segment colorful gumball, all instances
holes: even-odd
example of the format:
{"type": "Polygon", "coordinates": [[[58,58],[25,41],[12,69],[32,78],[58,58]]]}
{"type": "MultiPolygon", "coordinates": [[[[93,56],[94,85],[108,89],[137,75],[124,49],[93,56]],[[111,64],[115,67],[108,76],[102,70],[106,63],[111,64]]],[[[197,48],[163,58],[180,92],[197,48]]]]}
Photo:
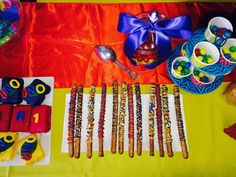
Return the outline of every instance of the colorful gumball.
{"type": "Polygon", "coordinates": [[[172,67],[172,74],[178,78],[185,77],[191,74],[192,69],[193,71],[193,66],[191,64],[188,60],[187,58],[183,57],[178,57],[180,58],[176,58],[173,62],[172,67]]]}
{"type": "Polygon", "coordinates": [[[196,48],[195,50],[195,54],[198,60],[206,64],[210,64],[214,63],[214,60],[210,54],[208,54],[206,49],[204,48],[196,48]]]}
{"type": "Polygon", "coordinates": [[[222,52],[224,57],[231,62],[234,62],[232,63],[236,62],[236,46],[234,45],[230,45],[232,46],[224,47],[222,48],[222,52]]]}

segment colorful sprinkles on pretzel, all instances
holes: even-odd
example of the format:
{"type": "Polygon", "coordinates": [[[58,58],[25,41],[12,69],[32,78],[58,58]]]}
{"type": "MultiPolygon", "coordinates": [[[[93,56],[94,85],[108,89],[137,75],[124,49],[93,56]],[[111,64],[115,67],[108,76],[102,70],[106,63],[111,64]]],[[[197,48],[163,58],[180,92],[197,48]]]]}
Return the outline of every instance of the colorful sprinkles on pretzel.
{"type": "Polygon", "coordinates": [[[149,111],[149,142],[150,152],[150,156],[154,156],[154,127],[155,123],[154,125],[155,108],[156,104],[155,106],[156,89],[156,85],[154,84],[151,85],[150,94],[149,111]]]}
{"type": "Polygon", "coordinates": [[[142,153],[142,137],[143,139],[142,132],[142,103],[140,87],[139,83],[136,83],[135,86],[136,103],[136,109],[137,125],[137,155],[141,155],[142,153]]]}
{"type": "Polygon", "coordinates": [[[80,152],[81,136],[82,120],[82,113],[83,97],[83,87],[81,86],[79,86],[77,90],[77,96],[76,109],[75,113],[76,111],[75,118],[75,139],[74,156],[75,158],[79,158],[80,156],[80,152]]]}
{"type": "Polygon", "coordinates": [[[106,85],[104,82],[102,85],[101,102],[100,114],[99,121],[98,133],[99,147],[99,154],[98,152],[99,157],[103,157],[104,155],[103,146],[104,130],[105,115],[106,101],[106,85]]]}
{"type": "Polygon", "coordinates": [[[91,158],[92,156],[92,147],[93,137],[94,121],[94,114],[95,98],[96,88],[93,84],[90,88],[89,98],[88,107],[87,125],[87,141],[86,139],[87,143],[87,158],[91,158]]]}
{"type": "Polygon", "coordinates": [[[127,86],[125,82],[123,82],[121,86],[121,90],[120,103],[119,118],[118,129],[119,127],[118,139],[119,137],[118,149],[120,154],[123,154],[124,150],[124,128],[125,124],[126,110],[126,104],[127,90],[127,86]]]}

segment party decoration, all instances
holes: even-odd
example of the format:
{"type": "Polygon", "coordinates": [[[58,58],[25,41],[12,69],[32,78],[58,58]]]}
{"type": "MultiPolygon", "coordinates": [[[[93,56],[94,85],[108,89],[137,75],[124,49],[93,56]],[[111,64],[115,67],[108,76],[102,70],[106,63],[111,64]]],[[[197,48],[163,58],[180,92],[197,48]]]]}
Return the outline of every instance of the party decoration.
{"type": "Polygon", "coordinates": [[[167,93],[168,95],[168,87],[166,85],[162,85],[161,95],[162,101],[162,109],[164,120],[164,124],[165,138],[167,149],[167,153],[169,157],[172,157],[173,155],[172,143],[171,128],[171,124],[169,112],[168,98],[167,93]]]}
{"type": "Polygon", "coordinates": [[[100,113],[99,122],[98,134],[99,144],[99,157],[103,157],[104,155],[103,147],[104,131],[104,124],[105,118],[106,102],[106,90],[107,88],[105,83],[103,83],[102,86],[101,103],[100,113]]]}
{"type": "Polygon", "coordinates": [[[18,135],[18,133],[6,132],[0,132],[0,161],[9,161],[13,159],[16,153],[16,147],[18,135]]]}
{"type": "Polygon", "coordinates": [[[45,95],[49,94],[49,93],[51,90],[50,86],[45,83],[39,79],[35,79],[29,86],[25,87],[22,93],[23,99],[29,104],[33,106],[39,105],[40,104],[44,101],[45,97],[45,95]]]}
{"type": "Polygon", "coordinates": [[[156,85],[154,84],[152,84],[150,90],[150,94],[149,111],[149,117],[148,115],[149,119],[149,144],[150,150],[149,152],[150,156],[154,156],[154,131],[155,133],[154,125],[155,127],[154,120],[155,112],[155,108],[156,104],[155,106],[156,100],[155,102],[156,92],[156,85]]]}
{"type": "Polygon", "coordinates": [[[75,141],[74,152],[74,156],[75,158],[79,158],[80,156],[80,152],[81,136],[82,119],[82,113],[83,97],[83,87],[81,86],[79,86],[77,90],[77,98],[75,112],[76,112],[75,115],[75,141]]]}
{"type": "Polygon", "coordinates": [[[32,108],[32,106],[28,105],[16,105],[13,109],[12,117],[11,120],[10,131],[13,132],[29,132],[30,124],[30,120],[32,108]]]}
{"type": "Polygon", "coordinates": [[[20,26],[20,21],[21,5],[19,1],[9,0],[1,0],[0,5],[0,46],[4,44],[8,41],[13,37],[14,37],[19,30],[20,26]]]}
{"type": "Polygon", "coordinates": [[[141,91],[139,83],[136,83],[134,87],[135,87],[136,104],[136,109],[137,125],[137,155],[139,155],[139,157],[142,153],[142,137],[143,139],[142,130],[142,106],[141,91]]]}
{"type": "Polygon", "coordinates": [[[149,64],[144,65],[144,68],[150,69],[155,67],[169,57],[171,50],[171,41],[168,37],[181,38],[187,38],[191,37],[191,21],[189,17],[185,16],[181,16],[170,19],[161,19],[161,15],[157,11],[153,11],[148,14],[148,19],[147,17],[145,21],[133,15],[126,13],[120,13],[118,25],[118,31],[125,34],[128,34],[124,47],[124,50],[131,63],[135,66],[139,65],[136,59],[136,62],[133,58],[136,51],[141,45],[147,41],[149,36],[153,33],[151,41],[153,41],[151,45],[157,45],[150,48],[154,49],[157,48],[157,55],[151,56],[152,62],[146,62],[149,64]]]}
{"type": "Polygon", "coordinates": [[[128,94],[128,114],[129,112],[128,121],[129,119],[128,124],[128,139],[129,137],[128,152],[130,158],[131,156],[131,159],[134,155],[134,110],[133,105],[134,107],[133,100],[133,96],[132,85],[128,84],[127,88],[128,94]]]}
{"type": "Polygon", "coordinates": [[[127,72],[131,79],[134,80],[137,78],[138,74],[135,72],[130,70],[119,62],[116,58],[116,55],[114,51],[111,47],[101,45],[97,45],[95,48],[95,52],[99,58],[101,60],[108,63],[114,63],[120,67],[122,69],[127,72]]]}
{"type": "Polygon", "coordinates": [[[158,139],[159,151],[159,155],[160,157],[164,157],[164,151],[163,142],[163,138],[162,121],[162,115],[161,100],[160,87],[159,83],[156,87],[156,106],[157,104],[156,114],[157,130],[158,139]]]}
{"type": "Polygon", "coordinates": [[[39,106],[35,106],[32,110],[30,121],[30,126],[29,131],[31,134],[38,133],[47,133],[51,128],[51,106],[45,105],[37,105],[39,106]]]}
{"type": "Polygon", "coordinates": [[[9,131],[10,127],[11,118],[11,114],[13,107],[11,104],[0,104],[0,132],[5,132],[9,131]]]}
{"type": "Polygon", "coordinates": [[[236,105],[236,82],[231,82],[227,87],[223,94],[225,101],[230,104],[235,105],[236,105]]]}
{"type": "Polygon", "coordinates": [[[120,102],[119,113],[119,117],[118,130],[119,128],[118,137],[118,150],[120,154],[123,154],[124,150],[124,130],[126,114],[126,104],[127,90],[127,86],[125,82],[123,82],[121,86],[121,91],[120,102]]]}
{"type": "Polygon", "coordinates": [[[188,157],[188,151],[185,137],[183,121],[182,117],[180,101],[179,88],[179,87],[175,85],[173,90],[175,106],[176,116],[178,128],[179,137],[182,151],[182,155],[184,159],[187,159],[188,157]]]}
{"type": "Polygon", "coordinates": [[[24,82],[24,80],[20,78],[8,77],[2,79],[2,86],[0,92],[0,96],[2,103],[18,104],[22,102],[23,99],[21,95],[22,93],[24,82]]]}
{"type": "Polygon", "coordinates": [[[68,126],[68,145],[69,153],[69,157],[73,157],[74,155],[74,124],[75,110],[76,98],[77,86],[78,85],[74,84],[72,86],[70,98],[69,109],[68,126]]]}
{"type": "Polygon", "coordinates": [[[42,147],[40,142],[36,134],[32,134],[34,135],[30,135],[24,138],[18,143],[18,147],[21,155],[21,158],[27,166],[31,165],[41,160],[45,157],[45,154],[42,147]]]}
{"type": "Polygon", "coordinates": [[[89,98],[88,107],[88,112],[87,121],[88,119],[87,126],[87,141],[86,139],[87,143],[87,158],[91,158],[92,156],[92,147],[93,137],[94,121],[94,114],[95,98],[96,88],[93,84],[90,88],[89,98]]]}

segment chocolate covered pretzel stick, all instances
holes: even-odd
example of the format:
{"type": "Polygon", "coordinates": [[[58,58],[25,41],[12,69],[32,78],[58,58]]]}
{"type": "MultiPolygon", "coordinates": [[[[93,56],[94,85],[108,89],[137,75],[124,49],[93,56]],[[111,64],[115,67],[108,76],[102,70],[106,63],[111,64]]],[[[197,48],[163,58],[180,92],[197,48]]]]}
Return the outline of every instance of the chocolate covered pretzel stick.
{"type": "Polygon", "coordinates": [[[127,86],[125,82],[123,82],[121,86],[121,90],[120,103],[119,118],[119,122],[118,126],[119,130],[118,137],[119,142],[118,145],[118,149],[120,154],[123,154],[124,150],[124,129],[126,113],[126,104],[127,90],[127,86]]]}
{"type": "Polygon", "coordinates": [[[168,156],[171,157],[173,156],[172,144],[171,129],[171,123],[169,115],[169,111],[168,98],[168,89],[166,85],[162,85],[162,110],[164,118],[164,122],[165,136],[166,140],[167,152],[168,156]]]}
{"type": "Polygon", "coordinates": [[[155,109],[155,105],[156,89],[156,85],[154,84],[152,84],[150,90],[150,94],[149,111],[149,140],[150,152],[150,156],[154,156],[154,121],[155,109]]]}
{"type": "Polygon", "coordinates": [[[118,119],[118,82],[115,80],[113,83],[113,108],[112,125],[112,130],[111,147],[111,153],[115,154],[116,152],[117,137],[117,133],[118,119]]]}
{"type": "Polygon", "coordinates": [[[163,137],[162,122],[162,117],[161,102],[160,90],[160,86],[159,83],[156,87],[156,102],[157,106],[156,113],[157,129],[158,138],[159,150],[159,155],[160,157],[164,157],[164,152],[163,141],[163,137]]]}
{"type": "Polygon", "coordinates": [[[182,155],[184,159],[187,159],[188,157],[188,152],[185,136],[184,130],[183,121],[181,110],[180,99],[179,91],[179,87],[175,85],[173,91],[175,103],[175,107],[177,123],[179,136],[182,152],[182,155]]]}
{"type": "Polygon", "coordinates": [[[128,84],[127,91],[128,89],[128,105],[129,117],[128,134],[129,141],[128,148],[129,157],[133,157],[134,155],[134,117],[133,100],[133,96],[132,85],[128,84]]]}
{"type": "Polygon", "coordinates": [[[72,86],[69,105],[69,110],[68,127],[68,147],[69,157],[73,157],[74,155],[74,126],[75,110],[76,98],[77,86],[78,85],[74,84],[72,86]]]}
{"type": "Polygon", "coordinates": [[[88,107],[88,115],[87,120],[88,118],[87,127],[87,158],[91,158],[92,156],[92,146],[93,136],[94,120],[94,109],[95,99],[95,95],[96,89],[94,85],[93,84],[90,88],[89,98],[88,107]]]}
{"type": "Polygon", "coordinates": [[[137,124],[137,155],[139,155],[139,157],[142,153],[142,105],[141,94],[140,87],[139,83],[136,83],[135,86],[136,103],[136,108],[137,124]]]}
{"type": "Polygon", "coordinates": [[[103,157],[104,155],[103,146],[104,130],[104,122],[105,114],[106,98],[106,85],[104,82],[102,85],[101,101],[100,115],[99,120],[98,134],[99,146],[99,154],[98,152],[99,157],[103,157]]]}
{"type": "Polygon", "coordinates": [[[80,151],[81,135],[82,118],[82,113],[83,97],[83,87],[81,86],[79,86],[77,90],[77,99],[76,108],[75,125],[75,139],[74,156],[75,158],[79,158],[80,156],[80,151]]]}

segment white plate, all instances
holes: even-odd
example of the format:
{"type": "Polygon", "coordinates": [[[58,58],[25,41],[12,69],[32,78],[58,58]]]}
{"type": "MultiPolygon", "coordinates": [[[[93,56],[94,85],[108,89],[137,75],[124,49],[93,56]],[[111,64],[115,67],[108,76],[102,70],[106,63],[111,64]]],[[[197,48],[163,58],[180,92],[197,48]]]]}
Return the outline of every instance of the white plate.
{"type": "MultiPolygon", "coordinates": [[[[41,143],[43,149],[45,153],[45,158],[42,160],[33,164],[34,165],[45,165],[50,163],[51,145],[51,130],[47,133],[37,133],[37,135],[41,143]]],[[[28,86],[34,79],[39,79],[41,80],[51,87],[51,89],[50,93],[45,96],[45,100],[40,104],[43,105],[47,105],[52,107],[53,103],[54,82],[54,78],[52,77],[25,77],[21,78],[24,80],[24,87],[28,86]]],[[[24,164],[23,160],[21,160],[20,152],[18,150],[17,152],[14,159],[10,161],[2,162],[0,162],[0,166],[24,166],[24,164]]],[[[21,133],[20,131],[19,135],[18,140],[20,140],[29,135],[31,134],[27,133],[21,133]]],[[[27,104],[24,100],[20,105],[25,105],[27,104]]],[[[0,79],[0,88],[2,84],[2,79],[0,79]]],[[[52,115],[51,117],[51,123],[52,121],[52,115]]]]}
{"type": "MultiPolygon", "coordinates": [[[[110,150],[111,142],[112,120],[112,94],[107,94],[106,101],[105,121],[104,128],[104,150],[110,150]]],[[[181,151],[181,148],[178,131],[176,117],[174,101],[174,96],[171,94],[168,95],[171,126],[171,130],[173,151],[181,151]]],[[[141,94],[142,100],[142,123],[143,137],[142,150],[149,150],[149,138],[148,134],[149,126],[148,122],[149,102],[149,94],[141,94]]],[[[100,109],[101,98],[101,94],[96,94],[95,97],[94,123],[93,138],[93,151],[98,151],[98,125],[100,109]]],[[[87,122],[88,108],[87,108],[89,96],[88,94],[84,94],[83,97],[82,129],[81,138],[81,152],[86,152],[86,130],[87,122]]],[[[61,151],[67,154],[68,150],[67,140],[68,134],[68,113],[70,97],[70,94],[66,94],[66,101],[64,119],[64,127],[62,141],[62,146],[61,151]]],[[[128,149],[128,106],[126,103],[125,133],[124,144],[124,150],[127,151],[128,149]]],[[[186,140],[187,141],[186,129],[186,125],[184,116],[183,103],[183,99],[181,94],[180,97],[182,112],[184,128],[186,140]]],[[[155,150],[158,150],[157,128],[155,119],[155,131],[154,146],[155,150]]],[[[135,131],[134,137],[136,140],[136,105],[134,107],[134,133],[135,131]]],[[[136,97],[134,95],[134,105],[135,105],[136,101],[136,97]]],[[[134,149],[136,149],[136,141],[134,143],[134,149]]],[[[165,143],[165,136],[162,137],[165,143]]],[[[165,144],[164,145],[164,149],[166,149],[165,144]]],[[[164,128],[163,131],[164,133],[164,128]]]]}

